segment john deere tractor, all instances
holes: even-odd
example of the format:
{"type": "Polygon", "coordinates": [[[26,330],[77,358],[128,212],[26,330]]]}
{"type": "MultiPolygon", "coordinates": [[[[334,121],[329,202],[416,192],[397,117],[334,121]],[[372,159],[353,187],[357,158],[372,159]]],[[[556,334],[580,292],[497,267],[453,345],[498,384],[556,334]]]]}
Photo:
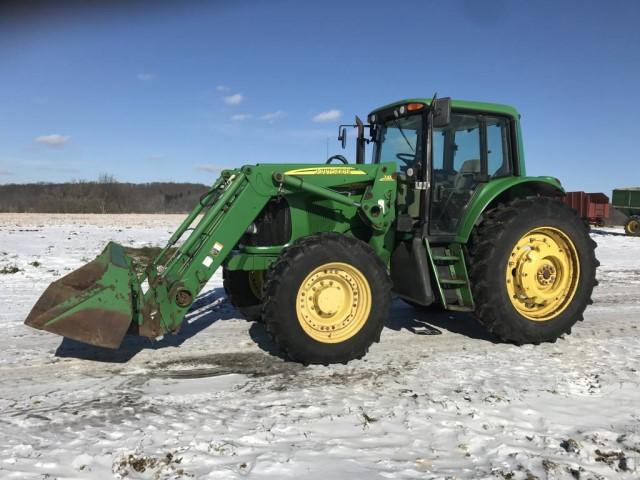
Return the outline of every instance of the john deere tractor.
{"type": "Polygon", "coordinates": [[[142,274],[122,246],[112,243],[93,261],[50,285],[27,317],[25,324],[95,345],[118,348],[126,332],[156,338],[178,330],[195,299],[217,269],[223,267],[224,286],[231,302],[248,318],[262,322],[287,357],[305,364],[346,362],[363,356],[379,338],[394,295],[417,307],[437,306],[452,311],[473,312],[480,323],[502,340],[516,344],[553,342],[581,319],[596,283],[594,245],[582,220],[559,200],[564,192],[557,178],[526,176],[519,115],[511,106],[435,98],[403,100],[372,111],[366,124],[356,117],[356,124],[339,126],[339,136],[344,148],[348,127],[357,129],[355,164],[336,154],[322,164],[258,164],[225,170],[142,274]],[[372,159],[365,161],[366,144],[372,144],[372,159]]]}

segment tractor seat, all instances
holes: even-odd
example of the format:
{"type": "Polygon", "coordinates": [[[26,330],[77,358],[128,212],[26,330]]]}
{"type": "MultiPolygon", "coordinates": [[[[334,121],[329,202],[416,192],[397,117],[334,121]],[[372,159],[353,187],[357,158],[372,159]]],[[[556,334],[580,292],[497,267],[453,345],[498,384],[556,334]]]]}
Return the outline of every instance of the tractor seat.
{"type": "Polygon", "coordinates": [[[453,186],[456,191],[460,191],[469,189],[473,186],[474,182],[473,174],[480,173],[481,168],[480,159],[473,159],[464,161],[453,180],[453,186]]]}

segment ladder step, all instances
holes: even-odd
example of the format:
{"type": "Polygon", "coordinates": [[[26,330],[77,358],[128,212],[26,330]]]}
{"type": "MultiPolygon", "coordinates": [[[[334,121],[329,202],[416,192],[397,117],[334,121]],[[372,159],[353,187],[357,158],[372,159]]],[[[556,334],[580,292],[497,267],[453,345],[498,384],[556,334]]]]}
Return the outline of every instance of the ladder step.
{"type": "Polygon", "coordinates": [[[449,310],[463,312],[471,312],[475,310],[472,306],[468,305],[448,304],[447,307],[449,310]]]}
{"type": "Polygon", "coordinates": [[[447,262],[445,263],[456,262],[460,260],[461,259],[457,256],[449,255],[433,255],[433,260],[437,262],[447,262]]]}
{"type": "Polygon", "coordinates": [[[425,239],[425,244],[430,255],[431,265],[433,269],[441,300],[445,308],[449,310],[462,311],[468,312],[474,310],[474,304],[470,287],[468,275],[466,268],[464,252],[462,246],[456,243],[431,247],[427,239],[425,239]]]}
{"type": "Polygon", "coordinates": [[[464,280],[460,279],[450,279],[440,278],[440,283],[444,285],[459,286],[466,286],[467,284],[468,283],[464,280]]]}

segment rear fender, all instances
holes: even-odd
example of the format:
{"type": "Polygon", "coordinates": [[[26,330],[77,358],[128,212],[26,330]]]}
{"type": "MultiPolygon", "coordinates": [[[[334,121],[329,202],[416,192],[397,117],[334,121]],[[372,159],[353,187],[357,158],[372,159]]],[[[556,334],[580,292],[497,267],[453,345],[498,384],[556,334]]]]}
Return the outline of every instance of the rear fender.
{"type": "Polygon", "coordinates": [[[468,241],[475,225],[479,222],[483,213],[488,209],[499,203],[519,198],[534,196],[563,196],[565,191],[557,178],[543,176],[545,177],[513,177],[494,179],[477,190],[472,198],[463,218],[455,241],[464,244],[468,241]]]}

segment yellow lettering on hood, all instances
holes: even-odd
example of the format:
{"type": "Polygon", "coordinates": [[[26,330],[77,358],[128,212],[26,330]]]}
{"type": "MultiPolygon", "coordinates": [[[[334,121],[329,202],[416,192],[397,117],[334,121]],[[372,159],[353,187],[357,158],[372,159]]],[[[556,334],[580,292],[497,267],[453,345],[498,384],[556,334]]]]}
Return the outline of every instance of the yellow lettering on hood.
{"type": "Polygon", "coordinates": [[[284,175],[366,175],[365,171],[351,167],[311,167],[309,168],[303,168],[286,171],[284,175]]]}

